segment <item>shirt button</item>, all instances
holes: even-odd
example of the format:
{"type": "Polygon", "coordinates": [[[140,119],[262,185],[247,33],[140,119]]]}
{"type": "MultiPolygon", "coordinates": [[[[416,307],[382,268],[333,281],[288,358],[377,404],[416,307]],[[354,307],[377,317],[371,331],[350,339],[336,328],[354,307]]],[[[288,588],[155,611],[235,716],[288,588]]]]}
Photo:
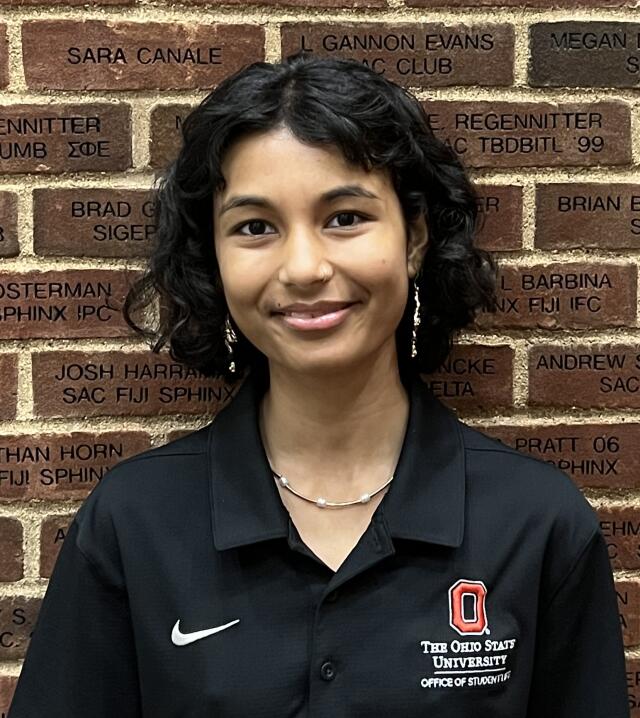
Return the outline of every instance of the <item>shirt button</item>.
{"type": "Polygon", "coordinates": [[[325,661],[322,665],[320,670],[321,676],[324,680],[329,681],[333,680],[335,676],[335,669],[333,663],[329,661],[325,661]]]}
{"type": "Polygon", "coordinates": [[[328,602],[333,602],[337,599],[338,595],[338,591],[337,589],[332,591],[326,596],[325,600],[328,602]]]}

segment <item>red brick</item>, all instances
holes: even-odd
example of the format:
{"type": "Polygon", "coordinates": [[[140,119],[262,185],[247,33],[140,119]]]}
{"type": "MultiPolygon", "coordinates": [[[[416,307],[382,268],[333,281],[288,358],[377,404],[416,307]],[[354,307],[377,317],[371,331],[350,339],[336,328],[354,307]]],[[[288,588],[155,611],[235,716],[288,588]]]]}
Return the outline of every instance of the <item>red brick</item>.
{"type": "Polygon", "coordinates": [[[533,406],[547,406],[589,408],[640,408],[640,356],[637,345],[607,344],[575,345],[570,349],[552,345],[533,346],[529,355],[529,403],[533,406]]]}
{"type": "Polygon", "coordinates": [[[96,20],[26,20],[22,25],[24,72],[27,85],[33,89],[110,89],[119,90],[142,89],[180,89],[211,88],[246,64],[264,59],[264,28],[258,24],[231,24],[217,23],[198,25],[152,22],[119,22],[96,20]]]}
{"type": "Polygon", "coordinates": [[[112,171],[128,169],[131,165],[131,131],[130,106],[123,103],[97,103],[93,104],[38,104],[5,105],[0,112],[0,173],[58,173],[92,171],[112,171]]]}
{"type": "Polygon", "coordinates": [[[0,644],[0,661],[12,661],[24,658],[32,632],[35,627],[42,600],[38,598],[25,596],[2,596],[0,600],[0,635],[4,636],[0,644]]]}
{"type": "Polygon", "coordinates": [[[7,27],[5,23],[0,23],[0,88],[6,88],[9,83],[9,69],[8,65],[9,49],[7,33],[7,27]]]}
{"type": "Polygon", "coordinates": [[[35,414],[40,417],[65,416],[154,416],[179,413],[190,414],[215,414],[233,395],[240,383],[227,384],[220,379],[208,378],[171,360],[166,350],[158,354],[148,352],[112,352],[51,351],[34,353],[32,357],[34,404],[35,414]]]}
{"type": "Polygon", "coordinates": [[[175,158],[181,146],[182,140],[181,128],[182,122],[195,107],[191,105],[161,105],[156,107],[151,111],[150,126],[150,166],[154,168],[163,168],[175,158]]]}
{"type": "Polygon", "coordinates": [[[513,367],[513,350],[507,346],[458,345],[454,346],[450,355],[437,372],[421,375],[426,384],[437,397],[442,399],[448,405],[466,413],[472,413],[501,408],[511,408],[513,403],[512,381],[513,367]]]}
{"type": "Polygon", "coordinates": [[[621,627],[625,646],[637,646],[640,642],[640,583],[633,580],[616,580],[615,584],[619,610],[621,627]]]}
{"type": "Polygon", "coordinates": [[[630,107],[627,103],[614,101],[571,103],[531,102],[424,100],[422,104],[435,134],[453,149],[467,167],[494,167],[631,165],[630,107]],[[541,123],[544,129],[537,128],[541,123]]]}
{"type": "Polygon", "coordinates": [[[18,678],[17,676],[4,675],[0,675],[0,717],[5,718],[14,695],[18,678]]]}
{"type": "Polygon", "coordinates": [[[16,257],[19,253],[19,245],[17,231],[17,195],[11,192],[4,191],[0,191],[0,257],[16,257]]]}
{"type": "Polygon", "coordinates": [[[640,184],[606,183],[553,183],[536,185],[536,222],[535,243],[537,247],[551,249],[593,247],[632,249],[640,247],[640,184]]]}
{"type": "Polygon", "coordinates": [[[9,517],[0,517],[0,582],[10,582],[17,581],[23,578],[24,574],[23,553],[23,530],[22,523],[17,519],[9,517]]]}
{"type": "Polygon", "coordinates": [[[608,552],[612,567],[616,569],[640,569],[640,511],[635,508],[602,508],[597,510],[600,520],[600,526],[608,548],[608,552]]]}
{"type": "Polygon", "coordinates": [[[498,281],[498,311],[494,313],[481,313],[475,322],[478,327],[539,328],[547,329],[619,326],[636,326],[637,269],[635,265],[598,264],[588,263],[563,263],[522,267],[510,265],[500,265],[498,281]]]}
{"type": "Polygon", "coordinates": [[[99,188],[72,188],[58,189],[45,188],[34,190],[34,250],[37,254],[46,255],[97,257],[126,257],[149,256],[155,232],[153,217],[153,194],[150,190],[99,188]]]}
{"type": "Polygon", "coordinates": [[[88,269],[67,269],[62,271],[0,272],[0,338],[75,337],[114,337],[131,336],[133,332],[126,323],[120,310],[128,289],[141,271],[88,269]]]}
{"type": "Polygon", "coordinates": [[[146,450],[151,447],[149,435],[145,432],[120,430],[112,432],[68,432],[64,434],[29,434],[0,436],[0,501],[40,499],[55,500],[84,499],[113,465],[126,458],[146,450]]]}
{"type": "Polygon", "coordinates": [[[506,185],[490,185],[474,184],[479,196],[479,227],[476,237],[476,246],[491,251],[505,251],[522,249],[522,187],[506,185]]]}
{"type": "Polygon", "coordinates": [[[0,377],[2,377],[0,384],[0,420],[9,420],[14,419],[16,415],[17,403],[18,363],[18,354],[0,353],[0,377]]]}
{"type": "Polygon", "coordinates": [[[571,476],[578,486],[585,487],[610,488],[640,488],[640,423],[619,424],[557,424],[542,426],[493,425],[480,427],[483,432],[500,440],[517,450],[553,464],[571,476]]]}
{"type": "Polygon", "coordinates": [[[513,84],[514,42],[514,28],[509,24],[447,25],[440,23],[332,23],[307,22],[285,23],[281,26],[281,55],[285,57],[303,48],[321,57],[334,57],[357,60],[396,83],[413,87],[465,85],[507,86],[513,84]]]}
{"type": "Polygon", "coordinates": [[[72,521],[74,514],[48,516],[42,521],[40,533],[40,576],[44,578],[50,578],[61,547],[65,539],[68,528],[72,521]]]}

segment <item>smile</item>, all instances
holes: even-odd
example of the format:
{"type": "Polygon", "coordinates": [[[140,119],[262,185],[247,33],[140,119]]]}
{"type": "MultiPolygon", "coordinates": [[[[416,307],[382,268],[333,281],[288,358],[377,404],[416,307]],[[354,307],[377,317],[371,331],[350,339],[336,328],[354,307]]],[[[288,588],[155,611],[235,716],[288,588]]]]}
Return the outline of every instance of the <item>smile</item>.
{"type": "Polygon", "coordinates": [[[341,309],[321,314],[316,312],[312,313],[292,312],[284,314],[280,313],[276,314],[276,318],[283,321],[286,325],[292,328],[302,330],[314,330],[331,328],[342,323],[351,311],[354,305],[353,304],[341,309]]]}

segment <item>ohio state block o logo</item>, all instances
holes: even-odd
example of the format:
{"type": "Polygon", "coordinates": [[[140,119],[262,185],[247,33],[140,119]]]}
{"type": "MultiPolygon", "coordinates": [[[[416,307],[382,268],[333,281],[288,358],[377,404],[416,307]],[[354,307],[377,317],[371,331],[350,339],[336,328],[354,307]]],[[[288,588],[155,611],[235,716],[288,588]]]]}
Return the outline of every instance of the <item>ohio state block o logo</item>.
{"type": "Polygon", "coordinates": [[[483,582],[460,579],[449,588],[449,614],[451,627],[462,635],[488,633],[488,623],[486,614],[485,601],[487,589],[483,582]],[[471,597],[472,611],[469,611],[469,601],[465,602],[465,597],[471,597]]]}

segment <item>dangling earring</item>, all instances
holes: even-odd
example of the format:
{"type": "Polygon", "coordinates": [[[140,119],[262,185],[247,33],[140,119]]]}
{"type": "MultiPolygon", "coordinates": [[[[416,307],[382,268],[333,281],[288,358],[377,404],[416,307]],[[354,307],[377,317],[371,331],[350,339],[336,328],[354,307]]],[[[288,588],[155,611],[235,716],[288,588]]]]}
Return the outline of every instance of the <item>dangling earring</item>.
{"type": "Polygon", "coordinates": [[[227,312],[225,323],[225,345],[229,354],[230,361],[229,366],[230,373],[235,373],[236,369],[235,363],[233,359],[233,351],[232,344],[237,343],[237,337],[230,322],[230,316],[227,312]]]}
{"type": "Polygon", "coordinates": [[[411,358],[417,357],[416,340],[417,328],[420,323],[420,316],[419,312],[420,304],[418,296],[418,287],[415,278],[413,282],[414,286],[414,301],[415,307],[413,319],[413,330],[412,335],[411,354],[411,358]]]}

